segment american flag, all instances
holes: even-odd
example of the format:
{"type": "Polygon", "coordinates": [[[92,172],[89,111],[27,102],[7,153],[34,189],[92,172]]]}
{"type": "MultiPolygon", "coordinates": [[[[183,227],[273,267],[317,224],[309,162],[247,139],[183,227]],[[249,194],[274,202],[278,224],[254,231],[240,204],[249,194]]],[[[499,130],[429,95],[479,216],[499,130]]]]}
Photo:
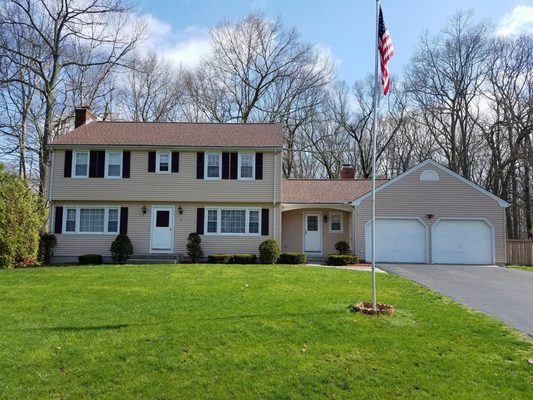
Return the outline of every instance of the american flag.
{"type": "Polygon", "coordinates": [[[385,25],[382,10],[380,5],[379,10],[379,17],[378,40],[378,48],[380,56],[382,77],[382,87],[384,95],[387,95],[390,85],[389,75],[387,65],[388,61],[393,57],[394,51],[393,45],[388,31],[385,25]]]}

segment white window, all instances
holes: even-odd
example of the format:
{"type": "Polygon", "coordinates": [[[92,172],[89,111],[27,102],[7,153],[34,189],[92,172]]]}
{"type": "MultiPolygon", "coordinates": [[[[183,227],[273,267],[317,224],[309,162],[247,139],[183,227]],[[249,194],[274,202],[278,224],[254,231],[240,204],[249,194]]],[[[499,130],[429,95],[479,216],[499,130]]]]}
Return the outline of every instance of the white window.
{"type": "Polygon", "coordinates": [[[74,154],[73,172],[72,175],[79,178],[81,177],[85,178],[88,177],[89,163],[89,152],[77,152],[77,150],[74,154]]]}
{"type": "Polygon", "coordinates": [[[106,165],[105,169],[106,173],[106,178],[122,178],[122,151],[106,151],[106,165]]]}
{"type": "Polygon", "coordinates": [[[65,207],[64,216],[64,225],[63,230],[67,233],[83,233],[116,234],[119,230],[119,207],[65,207]]]}
{"type": "Polygon", "coordinates": [[[249,225],[248,223],[249,229],[249,233],[252,234],[259,234],[259,210],[250,210],[249,213],[249,225]]]}
{"type": "Polygon", "coordinates": [[[221,175],[222,153],[206,153],[205,171],[205,175],[206,179],[221,179],[221,175]]]}
{"type": "Polygon", "coordinates": [[[205,230],[206,234],[233,235],[260,235],[260,209],[219,208],[209,208],[207,210],[205,222],[205,230]]]}
{"type": "Polygon", "coordinates": [[[156,172],[159,173],[170,173],[170,165],[171,159],[170,152],[157,152],[157,159],[156,166],[157,164],[156,172]]]}
{"type": "Polygon", "coordinates": [[[108,217],[107,228],[107,232],[112,233],[118,233],[119,212],[120,211],[116,208],[112,208],[108,209],[108,217]]]}
{"type": "Polygon", "coordinates": [[[342,213],[330,213],[330,232],[333,233],[342,233],[343,231],[343,222],[342,213]]]}
{"type": "Polygon", "coordinates": [[[208,209],[207,214],[207,230],[205,230],[209,233],[217,233],[218,219],[217,214],[218,216],[218,210],[214,209],[208,209]]]}
{"type": "Polygon", "coordinates": [[[74,208],[67,208],[66,211],[66,216],[65,221],[66,219],[65,226],[65,231],[68,232],[75,232],[76,230],[76,216],[77,210],[74,208]]]}
{"type": "Polygon", "coordinates": [[[239,153],[238,160],[238,179],[245,180],[253,180],[255,177],[255,153],[239,153]]]}

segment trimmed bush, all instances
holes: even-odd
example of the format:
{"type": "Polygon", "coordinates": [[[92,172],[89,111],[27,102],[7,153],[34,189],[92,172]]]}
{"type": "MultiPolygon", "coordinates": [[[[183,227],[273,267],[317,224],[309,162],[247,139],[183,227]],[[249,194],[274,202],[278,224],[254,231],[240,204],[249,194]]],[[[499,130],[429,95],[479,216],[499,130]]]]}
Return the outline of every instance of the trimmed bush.
{"type": "Polygon", "coordinates": [[[110,249],[112,256],[114,262],[120,264],[124,264],[133,253],[133,246],[129,238],[126,234],[119,234],[115,239],[111,245],[110,249]]]}
{"type": "Polygon", "coordinates": [[[212,254],[208,255],[208,259],[209,263],[220,264],[255,264],[257,261],[257,256],[254,254],[212,254]]]}
{"type": "Polygon", "coordinates": [[[278,259],[278,263],[281,264],[303,264],[307,262],[307,255],[303,253],[293,253],[287,252],[285,253],[281,253],[278,259]]]}
{"type": "Polygon", "coordinates": [[[233,254],[232,257],[231,263],[234,264],[256,264],[257,260],[257,256],[254,254],[233,254]]]}
{"type": "Polygon", "coordinates": [[[210,254],[212,255],[208,255],[208,261],[209,263],[218,264],[227,264],[231,262],[232,258],[233,257],[229,254],[210,254]]]}
{"type": "Polygon", "coordinates": [[[84,254],[86,255],[81,255],[78,257],[78,261],[79,265],[99,264],[103,264],[103,259],[101,255],[95,254],[84,254]]]}
{"type": "Polygon", "coordinates": [[[188,237],[188,242],[186,246],[188,255],[192,262],[195,263],[203,257],[203,251],[201,245],[201,236],[197,233],[190,233],[188,237]]]}
{"type": "Polygon", "coordinates": [[[337,266],[342,266],[352,264],[354,264],[358,262],[358,257],[353,255],[346,255],[332,254],[328,256],[328,265],[337,266]]]}
{"type": "Polygon", "coordinates": [[[351,253],[350,247],[348,243],[345,241],[340,241],[335,244],[335,248],[340,255],[350,255],[351,253]]]}
{"type": "Polygon", "coordinates": [[[262,263],[267,264],[275,264],[278,259],[280,255],[280,249],[276,240],[269,239],[262,242],[259,247],[260,259],[262,263]]]}
{"type": "Polygon", "coordinates": [[[56,236],[52,233],[45,233],[47,232],[41,234],[39,243],[39,247],[38,260],[42,263],[46,265],[50,264],[53,253],[53,249],[57,246],[57,241],[56,236]]]}

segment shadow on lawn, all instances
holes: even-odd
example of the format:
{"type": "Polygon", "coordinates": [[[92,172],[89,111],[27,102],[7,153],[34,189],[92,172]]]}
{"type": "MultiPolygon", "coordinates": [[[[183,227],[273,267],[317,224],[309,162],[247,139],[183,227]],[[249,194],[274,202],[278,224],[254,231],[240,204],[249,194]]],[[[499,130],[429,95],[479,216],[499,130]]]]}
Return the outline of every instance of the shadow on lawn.
{"type": "Polygon", "coordinates": [[[115,325],[108,325],[86,326],[63,326],[53,327],[31,328],[27,328],[24,330],[35,330],[56,331],[68,332],[87,331],[111,330],[117,330],[133,326],[129,324],[117,324],[115,325]]]}

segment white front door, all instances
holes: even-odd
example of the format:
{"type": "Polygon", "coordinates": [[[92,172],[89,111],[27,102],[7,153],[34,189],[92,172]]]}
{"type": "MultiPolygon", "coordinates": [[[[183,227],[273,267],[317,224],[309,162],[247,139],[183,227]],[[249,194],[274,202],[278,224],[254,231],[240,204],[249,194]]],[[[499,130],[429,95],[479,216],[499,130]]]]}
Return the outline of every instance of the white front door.
{"type": "Polygon", "coordinates": [[[317,213],[304,213],[304,252],[318,253],[322,253],[322,243],[321,220],[321,214],[317,213]]]}
{"type": "Polygon", "coordinates": [[[172,253],[173,249],[173,231],[174,211],[174,207],[170,206],[153,206],[152,208],[151,221],[151,252],[172,253]]]}

